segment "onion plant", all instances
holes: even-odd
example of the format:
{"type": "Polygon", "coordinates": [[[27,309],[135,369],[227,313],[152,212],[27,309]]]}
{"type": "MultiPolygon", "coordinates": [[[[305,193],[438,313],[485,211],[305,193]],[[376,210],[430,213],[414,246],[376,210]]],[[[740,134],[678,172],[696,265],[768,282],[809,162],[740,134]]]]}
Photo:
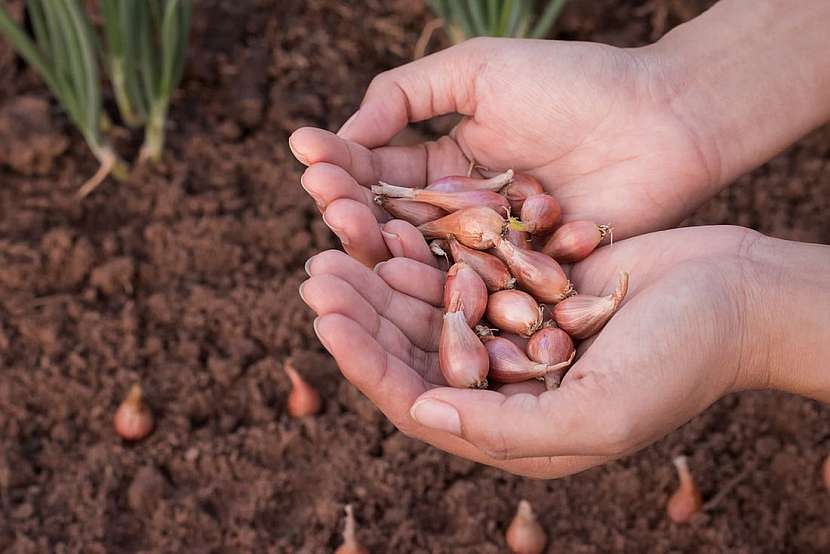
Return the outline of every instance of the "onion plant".
{"type": "Polygon", "coordinates": [[[14,22],[0,0],[0,32],[41,76],[102,165],[99,170],[78,192],[84,197],[110,173],[119,179],[127,177],[128,168],[102,135],[102,124],[107,121],[102,109],[102,98],[98,61],[103,60],[122,119],[128,127],[144,126],[145,134],[139,160],[159,161],[164,143],[164,128],[171,96],[181,80],[190,26],[191,0],[100,0],[102,40],[96,33],[78,0],[26,0],[26,7],[32,31],[31,35],[14,22]]]}
{"type": "Polygon", "coordinates": [[[6,37],[19,53],[39,74],[80,132],[91,150],[101,164],[97,173],[81,187],[80,194],[84,195],[91,191],[110,173],[120,179],[126,178],[128,169],[101,134],[102,109],[100,80],[96,54],[96,40],[89,21],[78,3],[73,0],[27,0],[27,6],[33,37],[15,23],[6,9],[0,4],[0,33],[6,37]]]}
{"type": "Polygon", "coordinates": [[[106,41],[105,58],[119,110],[125,123],[134,126],[143,124],[145,128],[145,138],[140,157],[154,161],[160,159],[164,141],[164,128],[170,99],[182,77],[192,9],[190,0],[146,0],[136,1],[114,0],[101,0],[104,34],[106,41]]]}
{"type": "Polygon", "coordinates": [[[534,0],[428,0],[431,7],[444,22],[450,37],[456,43],[475,36],[515,37],[520,38],[545,38],[548,34],[565,4],[566,0],[545,0],[544,5],[537,17],[534,0]]]}

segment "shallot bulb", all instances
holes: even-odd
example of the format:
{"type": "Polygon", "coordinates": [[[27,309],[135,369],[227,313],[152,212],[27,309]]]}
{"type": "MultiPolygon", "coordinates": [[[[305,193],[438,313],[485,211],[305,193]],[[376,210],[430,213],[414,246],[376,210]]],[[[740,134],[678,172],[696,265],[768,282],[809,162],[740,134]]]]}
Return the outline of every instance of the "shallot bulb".
{"type": "Polygon", "coordinates": [[[460,296],[457,292],[450,302],[448,310],[444,315],[441,335],[439,341],[439,364],[443,375],[449,385],[458,388],[486,388],[489,365],[489,357],[486,349],[476,334],[467,323],[460,300],[460,296]]]}
{"type": "Polygon", "coordinates": [[[349,504],[344,507],[346,515],[344,520],[343,543],[336,549],[335,554],[369,554],[368,549],[358,542],[356,536],[356,526],[352,506],[349,504]]]}
{"type": "Polygon", "coordinates": [[[488,292],[485,283],[476,271],[469,265],[463,261],[457,261],[448,271],[444,289],[444,305],[448,307],[451,300],[456,294],[459,296],[468,325],[473,328],[481,319],[484,314],[488,299],[488,292]]]}
{"type": "Polygon", "coordinates": [[[612,228],[607,225],[599,225],[590,221],[580,220],[566,223],[556,230],[543,247],[541,251],[559,261],[569,263],[581,261],[594,251],[606,236],[612,235],[612,228]]]}
{"type": "Polygon", "coordinates": [[[432,182],[425,189],[438,192],[456,192],[480,190],[498,191],[511,182],[514,174],[513,170],[507,170],[507,171],[488,179],[475,178],[467,176],[447,176],[432,182]]]}
{"type": "Polygon", "coordinates": [[[521,288],[533,295],[539,302],[555,304],[563,300],[572,294],[573,289],[571,284],[561,267],[556,261],[545,254],[528,249],[518,248],[510,242],[500,239],[495,243],[495,252],[508,266],[521,288]]]}
{"type": "Polygon", "coordinates": [[[528,197],[523,203],[520,214],[521,223],[525,231],[535,235],[549,232],[553,229],[559,220],[561,213],[561,209],[559,203],[551,196],[545,193],[540,193],[528,197]]]}
{"type": "Polygon", "coordinates": [[[553,365],[531,361],[527,356],[518,346],[511,341],[502,337],[488,336],[481,339],[487,349],[490,364],[489,377],[500,383],[514,383],[526,381],[530,379],[540,379],[550,372],[558,371],[571,362],[553,365]]]}
{"type": "Polygon", "coordinates": [[[599,332],[611,317],[618,309],[628,290],[629,274],[623,271],[620,276],[618,287],[614,292],[606,296],[600,297],[579,294],[566,299],[558,304],[553,309],[553,315],[556,322],[561,328],[574,338],[585,339],[599,332]]]}
{"type": "Polygon", "coordinates": [[[543,193],[544,189],[539,181],[528,174],[519,172],[514,174],[512,182],[507,185],[502,191],[509,203],[512,211],[511,213],[519,214],[526,198],[535,194],[543,193]]]}
{"type": "Polygon", "coordinates": [[[525,231],[521,231],[513,228],[509,223],[504,236],[504,238],[516,247],[528,249],[531,248],[531,238],[529,233],[525,231]]]}
{"type": "Polygon", "coordinates": [[[493,255],[466,247],[453,237],[448,239],[449,250],[455,262],[465,262],[479,274],[489,291],[493,292],[504,289],[509,289],[515,287],[515,280],[504,263],[493,255]]]}
{"type": "Polygon", "coordinates": [[[547,373],[545,377],[546,387],[551,390],[558,387],[565,371],[572,361],[575,355],[575,347],[571,338],[564,330],[547,325],[532,335],[528,343],[527,350],[529,358],[536,362],[553,365],[568,362],[560,371],[547,373]]]}
{"type": "Polygon", "coordinates": [[[117,409],[113,419],[113,423],[116,433],[124,439],[130,441],[137,441],[147,437],[154,429],[154,416],[148,405],[144,401],[142,387],[138,384],[133,384],[126,397],[117,409]]]}
{"type": "Polygon", "coordinates": [[[288,376],[292,385],[292,389],[289,395],[287,403],[287,411],[292,417],[301,418],[317,414],[320,411],[322,403],[320,395],[315,388],[310,385],[300,374],[295,368],[290,360],[287,360],[284,365],[284,370],[288,376]]]}
{"type": "Polygon", "coordinates": [[[679,479],[679,487],[671,497],[666,508],[668,517],[675,523],[686,523],[697,513],[702,510],[702,497],[694,481],[688,466],[687,460],[685,456],[679,456],[673,460],[679,479]]]}
{"type": "Polygon", "coordinates": [[[470,208],[462,209],[434,221],[423,224],[417,227],[426,238],[442,238],[446,239],[453,237],[466,246],[478,250],[483,250],[494,247],[500,239],[506,224],[505,220],[495,211],[487,207],[481,206],[470,208]]]}
{"type": "Polygon", "coordinates": [[[485,206],[505,215],[509,214],[509,204],[505,197],[496,192],[485,190],[477,190],[453,192],[442,192],[433,190],[402,187],[380,182],[379,185],[372,186],[372,192],[377,195],[395,198],[406,198],[433,205],[449,212],[453,212],[461,209],[474,207],[485,206]]]}
{"type": "Polygon", "coordinates": [[[519,290],[503,290],[491,294],[487,303],[486,312],[487,320],[500,329],[523,336],[529,337],[541,327],[543,320],[542,310],[538,303],[531,295],[519,290]]]}
{"type": "Polygon", "coordinates": [[[511,551],[515,554],[540,554],[544,551],[547,541],[547,536],[543,528],[538,522],[530,504],[527,500],[521,500],[516,513],[506,533],[506,542],[511,551]]]}
{"type": "Polygon", "coordinates": [[[375,202],[382,207],[391,215],[395,218],[404,220],[416,226],[438,219],[448,214],[448,212],[436,206],[418,201],[400,198],[393,198],[382,196],[375,196],[375,202]]]}

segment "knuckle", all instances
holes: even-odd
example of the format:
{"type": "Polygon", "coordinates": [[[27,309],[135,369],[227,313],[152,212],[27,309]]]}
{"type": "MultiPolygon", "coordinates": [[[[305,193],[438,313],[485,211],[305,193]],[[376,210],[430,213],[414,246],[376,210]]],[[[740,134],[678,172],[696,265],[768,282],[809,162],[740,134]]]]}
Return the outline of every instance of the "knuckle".
{"type": "Polygon", "coordinates": [[[486,454],[492,458],[498,460],[507,460],[513,457],[513,450],[504,432],[498,429],[488,429],[471,441],[475,444],[486,454]]]}

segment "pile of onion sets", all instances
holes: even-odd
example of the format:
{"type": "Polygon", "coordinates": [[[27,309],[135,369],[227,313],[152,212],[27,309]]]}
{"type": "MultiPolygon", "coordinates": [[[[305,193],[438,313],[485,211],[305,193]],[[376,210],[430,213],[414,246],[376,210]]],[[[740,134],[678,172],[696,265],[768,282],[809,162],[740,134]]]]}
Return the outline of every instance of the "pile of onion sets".
{"type": "Polygon", "coordinates": [[[414,224],[429,241],[432,252],[450,262],[443,297],[444,318],[439,345],[439,365],[448,385],[461,388],[486,388],[490,382],[513,383],[536,379],[544,381],[548,389],[557,388],[575,356],[575,342],[596,335],[618,309],[628,290],[628,273],[620,273],[617,289],[603,297],[577,294],[562,265],[584,260],[607,238],[612,239],[611,226],[583,220],[561,223],[561,206],[533,176],[510,170],[492,177],[446,176],[421,189],[397,186],[382,182],[372,188],[376,202],[393,216],[414,224]]]}

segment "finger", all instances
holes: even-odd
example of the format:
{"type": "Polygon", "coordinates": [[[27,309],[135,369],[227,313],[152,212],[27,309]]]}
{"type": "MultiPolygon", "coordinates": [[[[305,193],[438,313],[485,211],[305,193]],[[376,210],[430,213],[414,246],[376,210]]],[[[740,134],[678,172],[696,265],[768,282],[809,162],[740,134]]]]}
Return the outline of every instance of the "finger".
{"type": "Polygon", "coordinates": [[[311,277],[300,286],[300,297],[319,315],[338,313],[344,315],[357,323],[386,350],[420,373],[429,383],[446,384],[442,375],[438,366],[437,353],[424,351],[414,346],[404,333],[385,318],[378,315],[372,306],[350,285],[338,277],[328,274],[311,277]]]}
{"type": "Polygon", "coordinates": [[[438,433],[421,426],[410,417],[409,410],[416,398],[432,387],[416,372],[388,353],[355,322],[340,314],[329,314],[316,319],[314,325],[316,333],[324,347],[332,354],[345,377],[374,403],[396,427],[406,434],[427,442],[441,449],[474,461],[501,468],[514,473],[530,477],[547,478],[558,477],[578,472],[603,462],[603,458],[589,457],[535,458],[506,461],[493,459],[460,438],[444,433],[438,433]]]}
{"type": "Polygon", "coordinates": [[[402,293],[428,303],[438,308],[443,308],[443,293],[446,273],[433,267],[408,258],[396,257],[376,265],[375,271],[390,287],[402,293]]]}
{"type": "Polygon", "coordinates": [[[436,351],[443,320],[441,311],[422,301],[392,289],[375,273],[344,254],[336,250],[329,250],[313,257],[307,264],[307,270],[310,275],[330,274],[335,275],[347,282],[367,300],[377,313],[402,330],[413,344],[425,351],[436,351]]]}
{"type": "Polygon", "coordinates": [[[369,267],[373,267],[378,263],[389,258],[390,253],[381,234],[377,221],[371,211],[366,205],[347,198],[342,198],[332,202],[323,213],[323,220],[332,231],[337,235],[346,251],[359,262],[369,267]]]}
{"type": "Polygon", "coordinates": [[[531,379],[531,380],[515,383],[500,385],[496,390],[500,393],[506,396],[509,396],[517,394],[529,394],[537,396],[545,391],[546,389],[544,382],[536,379],[531,379]]]}
{"type": "Polygon", "coordinates": [[[381,225],[381,233],[384,238],[386,245],[393,257],[409,258],[437,268],[438,263],[435,256],[429,248],[421,232],[411,224],[402,220],[392,220],[381,225]]]}
{"type": "Polygon", "coordinates": [[[375,147],[386,143],[410,122],[424,120],[439,115],[456,112],[466,115],[473,115],[476,105],[475,88],[476,79],[482,64],[481,41],[456,46],[380,74],[373,79],[368,88],[360,107],[338,132],[340,136],[368,147],[375,147]]]}
{"type": "Polygon", "coordinates": [[[306,165],[326,163],[341,167],[363,186],[368,187],[381,180],[397,185],[411,187],[424,187],[432,180],[449,175],[466,173],[469,162],[455,141],[448,137],[414,146],[385,146],[370,150],[359,144],[344,139],[326,130],[308,127],[296,130],[288,141],[296,157],[306,165]]]}
{"type": "Polygon", "coordinates": [[[326,207],[336,200],[341,198],[350,199],[364,204],[368,206],[376,219],[382,222],[389,220],[389,214],[374,202],[374,195],[369,189],[358,184],[351,175],[341,167],[325,162],[310,165],[303,174],[300,181],[303,188],[314,200],[317,206],[321,211],[325,211],[326,207]]]}

